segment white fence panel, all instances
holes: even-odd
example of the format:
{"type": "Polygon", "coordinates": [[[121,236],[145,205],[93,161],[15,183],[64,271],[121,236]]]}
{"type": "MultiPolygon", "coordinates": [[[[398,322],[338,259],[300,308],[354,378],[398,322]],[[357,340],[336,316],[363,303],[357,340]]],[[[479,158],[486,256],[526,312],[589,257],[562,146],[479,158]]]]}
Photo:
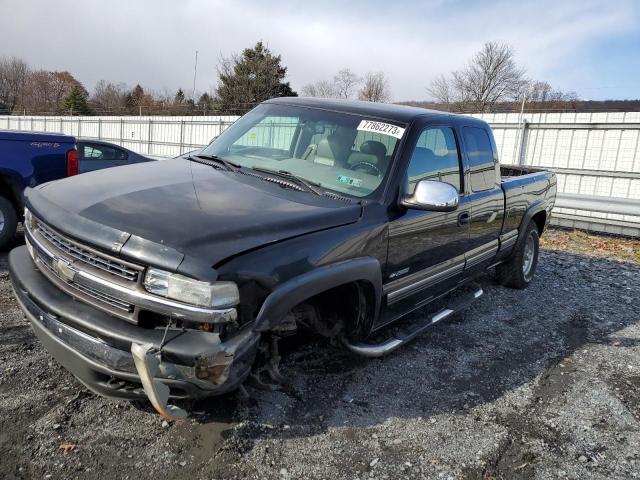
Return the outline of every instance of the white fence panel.
{"type": "MultiPolygon", "coordinates": [[[[494,131],[498,152],[502,163],[526,165],[552,169],[557,172],[559,192],[601,197],[604,203],[608,197],[640,200],[640,112],[570,113],[547,112],[521,115],[517,113],[490,113],[473,115],[490,123],[494,131]]],[[[233,116],[175,117],[141,117],[134,116],[112,117],[70,117],[0,116],[0,129],[43,131],[64,133],[78,137],[110,141],[140,153],[156,156],[171,157],[205,146],[238,118],[233,116]]],[[[554,220],[564,225],[640,236],[640,217],[619,213],[607,213],[558,208],[554,220]]],[[[265,121],[264,125],[247,133],[244,141],[249,144],[263,138],[276,148],[287,148],[294,129],[293,125],[265,121]]]]}

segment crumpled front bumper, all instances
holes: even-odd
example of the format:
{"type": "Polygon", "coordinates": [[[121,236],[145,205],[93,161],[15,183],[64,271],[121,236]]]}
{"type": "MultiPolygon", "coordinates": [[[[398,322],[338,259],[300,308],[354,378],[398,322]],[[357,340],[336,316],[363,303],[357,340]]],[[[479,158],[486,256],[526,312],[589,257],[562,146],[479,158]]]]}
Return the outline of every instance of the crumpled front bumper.
{"type": "MultiPolygon", "coordinates": [[[[40,341],[57,360],[91,390],[104,396],[130,399],[147,398],[131,352],[132,344],[149,345],[160,352],[164,331],[142,328],[115,318],[86,304],[76,301],[48,281],[38,270],[24,247],[18,247],[9,254],[10,274],[16,297],[40,341]]],[[[259,333],[246,329],[221,342],[217,334],[198,330],[178,331],[170,330],[161,349],[159,367],[155,379],[170,387],[170,398],[199,398],[225,393],[238,387],[249,374],[258,345],[259,333]]]]}

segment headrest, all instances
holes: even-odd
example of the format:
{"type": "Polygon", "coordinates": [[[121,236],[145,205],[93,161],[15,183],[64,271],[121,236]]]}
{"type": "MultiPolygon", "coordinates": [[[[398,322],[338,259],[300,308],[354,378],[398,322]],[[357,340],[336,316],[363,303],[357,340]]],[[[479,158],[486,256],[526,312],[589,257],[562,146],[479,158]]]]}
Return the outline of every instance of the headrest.
{"type": "Polygon", "coordinates": [[[385,157],[387,152],[386,148],[384,144],[378,141],[369,140],[362,143],[360,147],[360,152],[362,153],[374,155],[380,158],[385,157]]]}
{"type": "Polygon", "coordinates": [[[350,147],[350,142],[346,135],[338,129],[338,130],[319,141],[314,161],[316,163],[322,163],[328,165],[340,164],[346,160],[350,147]]]}
{"type": "Polygon", "coordinates": [[[326,138],[322,138],[318,144],[316,152],[316,156],[334,159],[335,157],[330,144],[329,140],[325,137],[326,138]]]}

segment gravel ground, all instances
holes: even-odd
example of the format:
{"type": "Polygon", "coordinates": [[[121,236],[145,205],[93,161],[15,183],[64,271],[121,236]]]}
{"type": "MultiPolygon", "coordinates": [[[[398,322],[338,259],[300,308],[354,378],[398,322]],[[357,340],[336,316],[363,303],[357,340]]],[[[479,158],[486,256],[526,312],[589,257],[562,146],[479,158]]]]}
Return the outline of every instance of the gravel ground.
{"type": "Polygon", "coordinates": [[[528,291],[515,291],[498,286],[489,274],[479,280],[486,294],[466,311],[439,325],[388,358],[372,360],[352,357],[337,346],[315,339],[289,342],[282,370],[293,382],[285,391],[269,392],[250,389],[251,399],[244,401],[233,395],[188,405],[191,415],[188,420],[169,426],[155,413],[127,402],[112,401],[92,395],[59,366],[38,343],[12,297],[6,266],[6,252],[0,255],[0,478],[187,478],[191,479],[232,478],[349,478],[640,478],[640,321],[637,303],[640,293],[640,241],[629,241],[619,248],[572,249],[571,233],[550,231],[536,276],[528,291]]]}

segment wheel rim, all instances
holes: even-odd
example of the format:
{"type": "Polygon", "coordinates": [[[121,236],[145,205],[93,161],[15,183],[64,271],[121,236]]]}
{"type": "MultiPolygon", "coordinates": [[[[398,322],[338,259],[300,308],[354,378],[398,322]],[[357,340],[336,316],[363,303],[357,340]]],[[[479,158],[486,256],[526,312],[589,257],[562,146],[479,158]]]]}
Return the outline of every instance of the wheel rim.
{"type": "Polygon", "coordinates": [[[530,277],[533,266],[535,254],[535,245],[533,235],[530,234],[527,238],[525,244],[523,257],[522,270],[523,274],[526,279],[529,279],[530,277]]]}
{"type": "Polygon", "coordinates": [[[0,233],[4,230],[5,224],[5,218],[4,214],[1,209],[0,212],[0,233]]]}

